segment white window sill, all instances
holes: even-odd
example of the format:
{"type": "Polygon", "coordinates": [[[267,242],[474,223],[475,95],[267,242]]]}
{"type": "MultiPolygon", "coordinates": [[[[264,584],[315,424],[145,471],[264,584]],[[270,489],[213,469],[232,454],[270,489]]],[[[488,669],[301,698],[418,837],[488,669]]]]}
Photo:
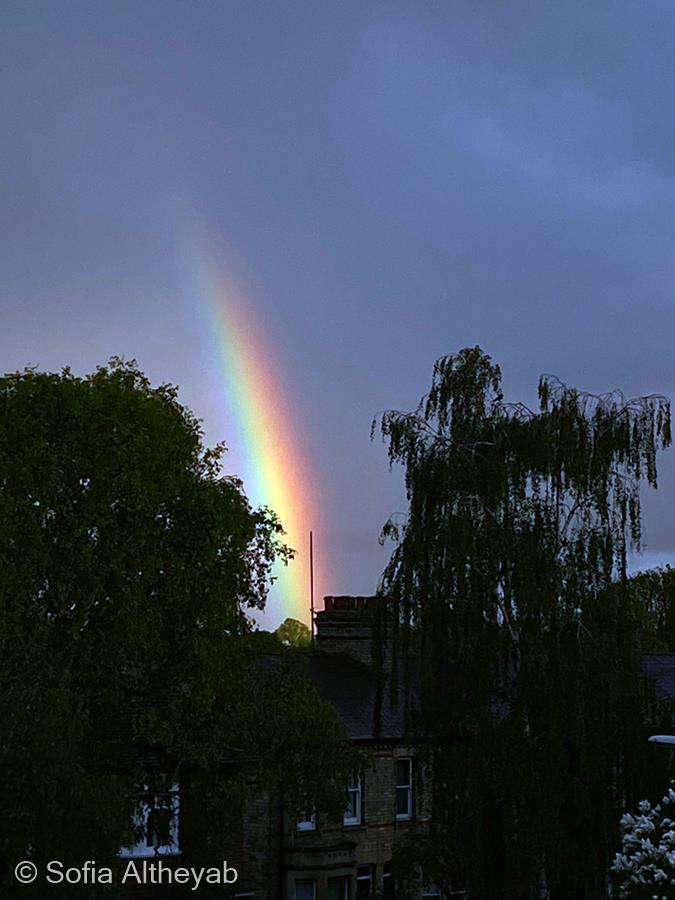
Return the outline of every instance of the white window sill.
{"type": "Polygon", "coordinates": [[[145,847],[122,848],[117,854],[119,858],[126,859],[145,859],[173,857],[180,856],[181,852],[180,848],[176,845],[167,845],[159,848],[145,847]]]}

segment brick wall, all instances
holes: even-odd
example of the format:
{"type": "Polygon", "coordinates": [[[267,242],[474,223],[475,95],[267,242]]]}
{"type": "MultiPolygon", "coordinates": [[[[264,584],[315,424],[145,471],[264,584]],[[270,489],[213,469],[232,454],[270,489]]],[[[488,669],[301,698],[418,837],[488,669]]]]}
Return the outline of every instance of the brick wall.
{"type": "Polygon", "coordinates": [[[286,867],[286,899],[295,900],[295,881],[299,879],[312,879],[317,881],[317,900],[327,897],[327,877],[344,875],[350,879],[349,900],[355,897],[357,867],[373,866],[375,876],[375,889],[380,890],[385,864],[390,862],[395,844],[412,828],[423,827],[428,820],[428,802],[416,772],[414,748],[406,745],[381,744],[368,747],[369,765],[363,780],[362,809],[362,822],[358,825],[347,825],[318,818],[316,831],[297,831],[294,821],[287,823],[286,867]],[[395,791],[395,759],[409,756],[413,761],[413,816],[409,821],[396,820],[395,791]]]}
{"type": "Polygon", "coordinates": [[[380,599],[374,596],[325,596],[324,601],[324,610],[315,613],[316,639],[316,650],[329,653],[344,653],[367,665],[372,665],[372,646],[375,605],[380,599]]]}

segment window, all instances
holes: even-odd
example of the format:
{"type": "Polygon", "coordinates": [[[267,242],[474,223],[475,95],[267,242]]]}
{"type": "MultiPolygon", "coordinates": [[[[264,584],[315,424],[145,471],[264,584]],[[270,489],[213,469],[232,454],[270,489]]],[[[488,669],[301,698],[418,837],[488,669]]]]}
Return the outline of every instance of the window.
{"type": "Polygon", "coordinates": [[[349,900],[349,876],[336,877],[328,878],[327,887],[327,900],[349,900]]]}
{"type": "Polygon", "coordinates": [[[412,762],[411,758],[400,758],[395,760],[396,774],[396,820],[402,820],[411,819],[413,810],[412,797],[412,762]]]}
{"type": "Polygon", "coordinates": [[[371,900],[374,893],[374,866],[370,865],[358,866],[356,872],[356,900],[371,900]]]}
{"type": "Polygon", "coordinates": [[[430,882],[423,885],[421,892],[421,898],[426,898],[426,900],[440,900],[441,896],[441,891],[439,886],[436,883],[430,882]]]}
{"type": "Polygon", "coordinates": [[[180,854],[179,839],[179,785],[175,782],[167,789],[163,789],[162,781],[166,779],[160,778],[159,783],[151,787],[145,783],[143,794],[139,797],[132,815],[132,826],[137,839],[133,845],[121,849],[118,855],[123,858],[138,857],[168,856],[180,854]]]}
{"type": "Polygon", "coordinates": [[[394,896],[394,883],[392,873],[392,868],[391,863],[385,863],[383,867],[382,888],[382,895],[385,900],[391,900],[394,896]]]}
{"type": "Polygon", "coordinates": [[[312,879],[299,879],[295,881],[295,900],[316,900],[316,880],[312,879]]]}
{"type": "Polygon", "coordinates": [[[297,830],[302,831],[311,831],[316,830],[316,817],[315,813],[304,812],[296,823],[297,830]]]}
{"type": "Polygon", "coordinates": [[[348,804],[343,817],[343,824],[346,826],[360,825],[362,820],[362,788],[361,779],[357,776],[353,776],[350,780],[348,787],[348,804]]]}

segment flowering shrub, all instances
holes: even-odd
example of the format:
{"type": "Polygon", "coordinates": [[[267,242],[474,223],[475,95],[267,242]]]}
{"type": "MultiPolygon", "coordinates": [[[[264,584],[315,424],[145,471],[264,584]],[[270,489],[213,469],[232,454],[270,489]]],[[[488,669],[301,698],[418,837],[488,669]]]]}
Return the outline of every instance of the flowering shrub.
{"type": "Polygon", "coordinates": [[[619,888],[619,897],[626,900],[672,900],[675,896],[675,790],[671,787],[660,803],[653,807],[647,800],[640,802],[638,815],[625,814],[621,819],[622,833],[622,851],[616,855],[612,868],[617,877],[619,888]]]}

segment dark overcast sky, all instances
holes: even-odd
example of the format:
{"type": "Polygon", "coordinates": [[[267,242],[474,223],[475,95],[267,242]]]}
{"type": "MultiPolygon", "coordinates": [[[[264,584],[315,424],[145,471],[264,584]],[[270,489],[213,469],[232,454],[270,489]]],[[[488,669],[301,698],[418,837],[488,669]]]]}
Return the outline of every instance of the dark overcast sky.
{"type": "MultiPolygon", "coordinates": [[[[428,385],[432,363],[440,355],[477,342],[501,364],[508,396],[531,401],[543,370],[584,389],[675,393],[675,7],[669,2],[320,2],[121,2],[5,2],[0,11],[2,146],[0,369],[11,370],[30,364],[86,372],[115,353],[136,358],[153,380],[179,383],[184,401],[203,418],[210,443],[222,438],[222,401],[205,372],[209,364],[197,308],[185,287],[184,223],[196,220],[248,285],[252,316],[264,326],[293,398],[294,423],[320,480],[325,519],[320,540],[330,548],[336,574],[330,592],[371,592],[387,558],[376,539],[385,517],[402,506],[402,472],[388,473],[384,447],[369,442],[370,419],[386,407],[411,408],[428,385]]],[[[648,561],[675,559],[675,463],[671,454],[662,460],[661,491],[647,500],[648,561]]]]}

